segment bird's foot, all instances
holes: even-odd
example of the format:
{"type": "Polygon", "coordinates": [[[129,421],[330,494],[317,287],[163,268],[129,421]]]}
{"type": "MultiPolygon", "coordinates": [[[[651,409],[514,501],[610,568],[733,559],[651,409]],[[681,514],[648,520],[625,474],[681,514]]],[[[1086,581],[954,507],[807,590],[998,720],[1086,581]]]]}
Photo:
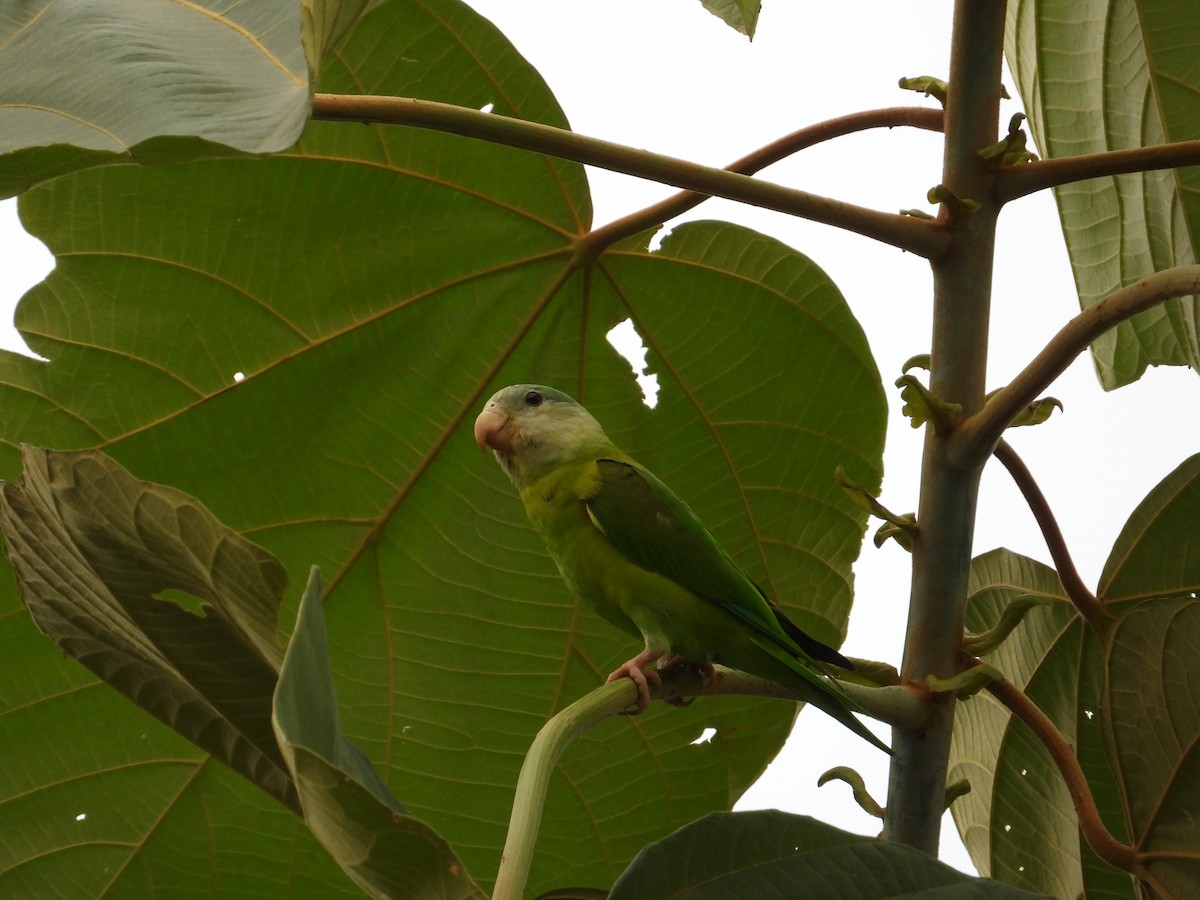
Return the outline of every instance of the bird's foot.
{"type": "MultiPolygon", "coordinates": [[[[670,654],[659,658],[658,667],[660,671],[674,667],[684,667],[700,673],[704,679],[703,689],[712,684],[715,677],[715,671],[712,663],[691,661],[674,654],[670,654]]],[[[677,697],[664,698],[668,704],[681,708],[691,705],[695,701],[696,695],[687,698],[677,697]]]]}
{"type": "Polygon", "coordinates": [[[649,690],[651,686],[656,687],[661,684],[661,679],[656,671],[643,668],[662,656],[661,650],[657,652],[647,649],[620,666],[608,676],[605,683],[611,683],[627,677],[636,685],[638,693],[635,706],[624,713],[630,715],[637,715],[645,711],[650,702],[649,690]]]}

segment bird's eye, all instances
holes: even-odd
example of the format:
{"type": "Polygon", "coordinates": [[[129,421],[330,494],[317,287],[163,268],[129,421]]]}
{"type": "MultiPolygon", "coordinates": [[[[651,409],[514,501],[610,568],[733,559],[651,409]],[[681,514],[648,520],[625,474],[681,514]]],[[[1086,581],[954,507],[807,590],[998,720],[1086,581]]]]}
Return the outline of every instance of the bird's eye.
{"type": "Polygon", "coordinates": [[[538,391],[532,390],[526,393],[525,400],[526,405],[533,407],[540,406],[544,398],[538,391]]]}

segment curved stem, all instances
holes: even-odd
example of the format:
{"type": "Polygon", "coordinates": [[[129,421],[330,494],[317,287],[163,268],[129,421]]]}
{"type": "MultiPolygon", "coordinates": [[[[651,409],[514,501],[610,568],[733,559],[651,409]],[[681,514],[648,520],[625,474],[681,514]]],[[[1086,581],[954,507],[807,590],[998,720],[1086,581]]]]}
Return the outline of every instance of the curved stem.
{"type": "Polygon", "coordinates": [[[1092,178],[1200,164],[1200,139],[1162,145],[1121,150],[1039,161],[1003,169],[998,173],[995,195],[999,203],[1003,203],[1045,189],[1092,178]]]}
{"type": "Polygon", "coordinates": [[[1042,532],[1060,580],[1068,596],[1085,620],[1093,621],[1108,614],[1105,608],[1083,582],[1072,560],[1063,535],[1045,497],[1028,469],[1012,447],[1005,440],[1000,440],[994,451],[995,456],[1006,468],[1024,497],[1042,532]]]}
{"type": "Polygon", "coordinates": [[[1022,408],[1031,403],[1066,369],[1075,358],[1102,334],[1137,314],[1175,297],[1200,293],[1200,265],[1175,267],[1155,273],[1116,291],[1083,311],[1067,323],[1011,383],[993,394],[981,410],[960,425],[951,438],[950,452],[956,463],[966,467],[978,465],[991,453],[1007,427],[1022,408]]]}
{"type": "Polygon", "coordinates": [[[631,680],[627,679],[598,688],[553,716],[540,730],[526,755],[518,778],[507,836],[491,900],[521,900],[524,894],[551,775],[564,750],[580,735],[603,720],[620,713],[632,704],[637,691],[631,680]]]}
{"type": "Polygon", "coordinates": [[[1137,851],[1118,841],[1104,826],[1088,784],[1072,748],[1063,735],[1026,694],[1007,681],[1001,680],[989,683],[987,690],[1029,728],[1049,754],[1064,780],[1076,812],[1081,830],[1089,844],[1099,857],[1115,867],[1124,871],[1141,875],[1137,851]]]}
{"type": "Polygon", "coordinates": [[[568,130],[426,100],[383,96],[314,94],[311,118],[319,120],[402,125],[456,134],[541,153],[660,182],[710,196],[717,196],[785,213],[856,232],[926,258],[936,258],[944,251],[948,239],[943,228],[934,222],[874,210],[758,180],[739,174],[580,135],[568,130]]]}
{"type": "MultiPolygon", "coordinates": [[[[896,107],[859,112],[807,126],[754,151],[725,167],[727,171],[751,175],[801,150],[832,139],[873,128],[907,126],[934,131],[942,130],[943,114],[942,110],[920,107],[896,107]]],[[[708,195],[691,191],[683,191],[648,207],[623,217],[589,233],[583,240],[593,255],[631,235],[661,224],[688,211],[708,199],[708,195]]]]}
{"type": "MultiPolygon", "coordinates": [[[[507,837],[496,879],[492,900],[520,900],[523,896],[532,860],[551,775],[564,750],[580,735],[608,718],[625,713],[634,703],[638,691],[631,680],[623,679],[601,686],[553,716],[537,734],[525,758],[517,781],[507,837]]],[[[717,666],[708,682],[696,669],[680,665],[661,672],[662,683],[650,690],[653,699],[692,698],[697,696],[730,695],[769,697],[795,701],[795,695],[774,681],[717,666]]],[[[917,727],[930,705],[928,692],[906,686],[870,687],[839,681],[839,685],[867,714],[900,728],[917,727]]]]}

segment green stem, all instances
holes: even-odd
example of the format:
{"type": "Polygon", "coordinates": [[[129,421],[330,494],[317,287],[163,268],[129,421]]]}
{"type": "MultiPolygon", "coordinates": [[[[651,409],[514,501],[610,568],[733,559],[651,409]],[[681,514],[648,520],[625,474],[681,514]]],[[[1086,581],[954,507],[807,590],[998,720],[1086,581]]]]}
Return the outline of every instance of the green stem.
{"type": "MultiPolygon", "coordinates": [[[[943,121],[943,110],[918,107],[898,107],[864,111],[832,119],[802,128],[751,153],[725,167],[727,171],[751,175],[787,157],[824,141],[874,128],[906,126],[941,132],[943,121]]],[[[587,234],[584,239],[593,254],[597,254],[614,243],[683,214],[708,199],[708,195],[689,191],[683,191],[648,207],[616,220],[587,234]]]]}
{"type": "MultiPolygon", "coordinates": [[[[516,786],[508,833],[491,900],[521,900],[527,883],[551,775],[563,752],[577,737],[604,720],[623,713],[632,706],[637,692],[630,680],[624,679],[598,688],[553,716],[537,734],[524,760],[516,786]]],[[[794,700],[796,695],[771,680],[716,666],[710,681],[690,667],[679,666],[661,672],[662,684],[650,690],[652,699],[688,698],[719,695],[755,696],[794,700]]],[[[840,687],[867,713],[898,728],[916,727],[927,714],[929,692],[907,686],[870,687],[839,681],[840,687]]]]}
{"type": "Polygon", "coordinates": [[[312,106],[312,119],[400,125],[451,133],[541,153],[660,182],[708,196],[718,196],[846,229],[930,259],[939,256],[947,245],[947,234],[936,223],[896,214],[890,214],[758,180],[739,174],[572,133],[568,130],[426,100],[381,96],[314,94],[312,106]]]}
{"type": "Polygon", "coordinates": [[[580,735],[602,721],[620,713],[632,704],[636,690],[631,680],[625,680],[600,687],[555,715],[546,723],[535,738],[526,756],[518,778],[506,841],[491,900],[519,900],[523,897],[531,865],[550,778],[558,761],[566,747],[580,735]]]}
{"type": "MultiPolygon", "coordinates": [[[[941,216],[952,224],[953,246],[933,263],[934,297],[930,391],[943,401],[959,405],[967,416],[981,407],[984,395],[995,225],[998,208],[992,199],[993,180],[977,150],[996,141],[1005,14],[1004,0],[956,0],[945,124],[946,137],[942,185],[957,198],[979,202],[977,211],[952,215],[944,207],[941,216]]],[[[913,549],[913,573],[908,624],[901,675],[903,683],[921,686],[930,675],[943,680],[957,674],[981,464],[963,469],[951,460],[947,445],[952,430],[926,428],[917,534],[913,549]]],[[[945,785],[954,711],[952,693],[935,698],[930,715],[919,729],[895,730],[884,836],[936,856],[945,801],[945,785]]]]}
{"type": "Polygon", "coordinates": [[[1200,164],[1200,139],[1160,145],[1104,152],[1071,157],[1044,160],[1004,169],[998,174],[995,194],[1000,204],[1045,189],[1093,178],[1195,165],[1200,164]]]}

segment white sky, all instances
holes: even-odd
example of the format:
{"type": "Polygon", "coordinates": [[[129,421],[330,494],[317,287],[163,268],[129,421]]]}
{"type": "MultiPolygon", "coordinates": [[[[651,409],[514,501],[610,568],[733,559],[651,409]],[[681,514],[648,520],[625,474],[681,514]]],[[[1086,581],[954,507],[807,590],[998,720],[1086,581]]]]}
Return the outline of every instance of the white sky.
{"type": "MultiPolygon", "coordinates": [[[[495,22],[549,82],[576,131],[712,165],[725,164],[795,128],[860,109],[934,102],[895,87],[900,76],[947,73],[951,3],[943,0],[919,4],[843,4],[767,0],[752,44],[705,12],[695,0],[472,0],[471,5],[495,22]]],[[[1200,447],[1200,378],[1186,369],[1153,369],[1139,383],[1107,395],[1100,389],[1085,355],[1051,389],[1066,407],[1045,426],[1013,432],[1010,441],[1029,465],[1056,512],[1083,578],[1094,587],[1109,549],[1129,513],[1154,484],[1200,447]]],[[[685,217],[732,220],[770,234],[812,257],[839,285],[870,339],[886,385],[899,375],[903,360],[929,349],[931,277],[924,261],[848,233],[723,201],[709,201],[685,217]]],[[[1010,379],[1078,308],[1054,204],[1048,193],[1015,202],[1001,215],[988,385],[996,388],[1010,379]]],[[[884,210],[927,206],[924,193],[940,179],[940,136],[913,129],[848,137],[804,152],[762,173],[764,179],[884,210]]],[[[861,771],[879,803],[886,800],[887,766],[884,756],[820,713],[804,712],[789,745],[738,808],[777,808],[811,815],[848,830],[874,835],[879,824],[858,809],[844,784],[814,787],[819,774],[838,764],[861,771]]],[[[892,543],[877,551],[868,543],[856,568],[858,597],[845,650],[851,655],[899,662],[905,627],[909,557],[892,543]]],[[[1002,467],[990,466],[983,479],[975,553],[1001,546],[1050,563],[1040,534],[1002,467]]],[[[22,293],[50,269],[49,254],[18,230],[13,201],[0,202],[0,347],[19,348],[9,311],[22,293]]],[[[882,502],[899,513],[916,509],[921,433],[909,427],[894,391],[882,502]]],[[[661,199],[670,188],[591,170],[597,225],[661,199]]],[[[943,837],[943,860],[974,871],[948,818],[943,837]]],[[[1003,106],[1000,128],[1020,106],[1012,100],[1003,106]]]]}

